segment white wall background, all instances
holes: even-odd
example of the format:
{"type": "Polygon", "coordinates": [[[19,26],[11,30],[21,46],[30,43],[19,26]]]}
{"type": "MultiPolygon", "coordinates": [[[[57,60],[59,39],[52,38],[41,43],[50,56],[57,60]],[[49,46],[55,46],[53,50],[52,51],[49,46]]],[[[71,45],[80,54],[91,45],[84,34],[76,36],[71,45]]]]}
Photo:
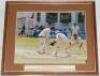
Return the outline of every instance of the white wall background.
{"type": "MultiPolygon", "coordinates": [[[[5,1],[8,1],[8,0],[0,0],[0,63],[1,63],[1,57],[2,57],[3,29],[4,29],[4,14],[5,14],[5,1]]],[[[97,39],[98,41],[97,42],[98,42],[98,56],[99,56],[99,64],[100,64],[100,0],[95,0],[96,1],[96,21],[97,21],[97,37],[98,39],[97,39]]],[[[75,1],[75,0],[28,0],[28,1],[75,1]]],[[[9,1],[21,1],[21,0],[9,0],[9,1]]],[[[27,1],[27,0],[24,0],[24,1],[27,1]]],[[[80,1],[80,0],[77,0],[77,1],[80,1]]],[[[88,0],[86,0],[87,2],[88,0]]],[[[89,0],[90,2],[91,0],[89,0]]],[[[100,68],[100,66],[99,67],[100,68]]],[[[23,0],[22,0],[23,1],[23,0]]]]}

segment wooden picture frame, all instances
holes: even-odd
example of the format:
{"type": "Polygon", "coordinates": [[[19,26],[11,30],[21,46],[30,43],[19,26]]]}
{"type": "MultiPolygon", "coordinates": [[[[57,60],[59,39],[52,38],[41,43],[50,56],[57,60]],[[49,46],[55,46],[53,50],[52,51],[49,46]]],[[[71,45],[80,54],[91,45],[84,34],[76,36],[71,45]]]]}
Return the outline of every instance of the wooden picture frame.
{"type": "Polygon", "coordinates": [[[4,38],[3,45],[2,65],[2,75],[26,75],[31,74],[29,75],[36,74],[52,74],[56,75],[58,74],[63,75],[61,74],[66,75],[72,76],[74,75],[78,76],[79,75],[85,75],[89,76],[93,75],[98,75],[98,63],[97,52],[96,29],[95,12],[95,3],[94,1],[84,2],[86,1],[80,2],[47,2],[29,2],[21,1],[23,2],[13,1],[7,1],[6,4],[5,22],[4,38]],[[77,11],[75,10],[82,11],[80,10],[86,11],[86,22],[87,40],[87,59],[86,64],[82,64],[66,65],[62,66],[64,65],[59,66],[55,65],[39,65],[34,66],[29,64],[30,65],[22,64],[18,64],[14,63],[15,49],[15,37],[16,19],[16,12],[21,11],[77,11]],[[38,71],[35,69],[34,71],[34,67],[38,69],[39,71],[38,71]],[[27,69],[24,69],[28,67],[28,71],[27,69]],[[65,69],[61,68],[64,67],[65,67],[65,69]],[[33,69],[33,70],[30,71],[30,69],[33,69]],[[57,69],[54,68],[57,67],[57,69]],[[39,70],[40,68],[41,70],[39,70]],[[69,69],[71,70],[68,70],[69,69]]]}

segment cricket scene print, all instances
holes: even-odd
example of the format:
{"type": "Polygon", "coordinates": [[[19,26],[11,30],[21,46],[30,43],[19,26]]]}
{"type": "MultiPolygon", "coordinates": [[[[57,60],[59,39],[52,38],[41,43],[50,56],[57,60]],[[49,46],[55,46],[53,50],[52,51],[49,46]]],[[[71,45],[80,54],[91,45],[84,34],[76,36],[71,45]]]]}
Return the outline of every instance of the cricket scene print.
{"type": "Polygon", "coordinates": [[[86,12],[84,11],[45,11],[38,12],[34,11],[23,12],[23,11],[21,12],[17,12],[16,15],[16,24],[15,41],[15,52],[14,63],[21,64],[50,64],[50,65],[54,64],[58,65],[63,64],[86,64],[87,60],[87,41],[86,24],[86,12]]]}

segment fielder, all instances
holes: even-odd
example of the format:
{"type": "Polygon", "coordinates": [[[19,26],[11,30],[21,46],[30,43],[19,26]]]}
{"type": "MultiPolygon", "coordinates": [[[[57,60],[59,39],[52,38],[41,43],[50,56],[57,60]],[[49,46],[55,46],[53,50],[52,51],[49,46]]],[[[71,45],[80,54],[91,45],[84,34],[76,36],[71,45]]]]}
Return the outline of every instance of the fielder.
{"type": "Polygon", "coordinates": [[[74,45],[78,44],[80,48],[81,48],[83,44],[82,40],[79,36],[78,34],[79,28],[80,27],[76,24],[74,24],[71,29],[72,29],[72,32],[71,43],[69,44],[74,45]]]}
{"type": "Polygon", "coordinates": [[[72,38],[73,36],[76,40],[77,39],[79,28],[77,25],[78,24],[74,24],[71,28],[72,32],[72,38]]]}

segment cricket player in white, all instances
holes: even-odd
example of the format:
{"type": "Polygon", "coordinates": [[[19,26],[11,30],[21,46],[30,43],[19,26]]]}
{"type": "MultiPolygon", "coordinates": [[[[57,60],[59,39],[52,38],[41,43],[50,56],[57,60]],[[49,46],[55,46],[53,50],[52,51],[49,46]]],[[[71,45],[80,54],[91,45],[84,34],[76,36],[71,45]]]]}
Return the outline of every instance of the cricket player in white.
{"type": "Polygon", "coordinates": [[[62,33],[59,31],[57,31],[56,34],[56,48],[57,48],[55,52],[54,53],[55,56],[62,57],[68,57],[70,55],[68,51],[70,47],[70,43],[69,45],[70,42],[68,38],[62,33]]]}
{"type": "Polygon", "coordinates": [[[77,35],[78,37],[78,33],[79,29],[78,25],[74,24],[71,29],[72,29],[72,36],[76,37],[77,35]]]}
{"type": "Polygon", "coordinates": [[[50,28],[46,28],[42,30],[39,35],[40,41],[40,47],[38,51],[38,53],[42,54],[46,53],[49,48],[48,45],[49,47],[50,41],[50,28]]]}
{"type": "Polygon", "coordinates": [[[71,41],[71,45],[77,45],[78,43],[79,47],[82,47],[82,40],[79,36],[78,34],[79,28],[80,27],[76,24],[74,24],[71,29],[72,29],[72,34],[71,41]]]}

